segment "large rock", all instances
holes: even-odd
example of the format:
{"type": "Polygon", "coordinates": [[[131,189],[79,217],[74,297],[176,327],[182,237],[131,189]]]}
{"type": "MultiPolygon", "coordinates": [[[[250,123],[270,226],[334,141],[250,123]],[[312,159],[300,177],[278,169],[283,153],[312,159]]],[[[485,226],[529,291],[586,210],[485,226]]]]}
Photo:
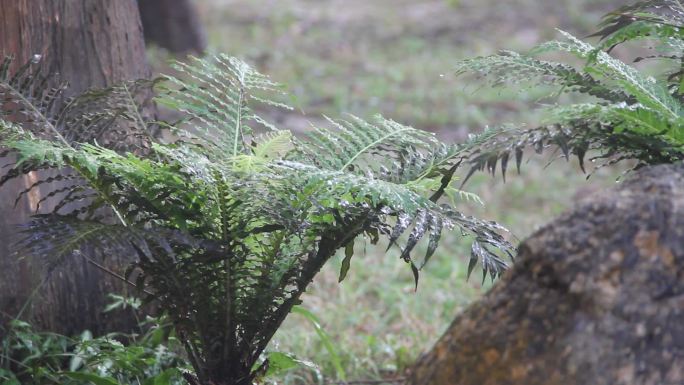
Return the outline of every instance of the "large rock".
{"type": "Polygon", "coordinates": [[[668,165],[642,169],[617,187],[594,196],[534,234],[522,244],[516,264],[486,296],[457,317],[446,333],[429,353],[422,357],[412,371],[409,382],[414,385],[669,385],[684,383],[684,165],[668,165]]]}

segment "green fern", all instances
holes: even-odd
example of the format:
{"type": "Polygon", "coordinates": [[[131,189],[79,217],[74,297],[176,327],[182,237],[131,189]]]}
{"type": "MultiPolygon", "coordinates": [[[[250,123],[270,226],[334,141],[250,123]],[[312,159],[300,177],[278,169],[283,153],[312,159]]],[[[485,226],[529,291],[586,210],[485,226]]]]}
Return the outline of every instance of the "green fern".
{"type": "Polygon", "coordinates": [[[458,74],[472,72],[487,76],[494,86],[524,82],[558,87],[560,93],[573,93],[587,96],[587,101],[573,105],[558,105],[545,108],[545,119],[542,126],[530,128],[518,127],[504,129],[470,153],[468,161],[472,172],[486,169],[492,172],[499,161],[503,172],[507,167],[509,158],[514,158],[519,168],[525,148],[532,147],[539,153],[550,147],[559,149],[566,158],[575,154],[584,170],[584,158],[588,152],[594,152],[594,159],[604,159],[603,166],[627,159],[639,160],[637,165],[674,162],[684,159],[684,110],[682,104],[682,63],[684,43],[682,25],[684,12],[679,1],[668,0],[640,1],[606,16],[601,29],[596,35],[603,39],[596,47],[560,30],[563,40],[543,43],[526,54],[506,52],[496,55],[465,60],[457,65],[458,74]],[[648,76],[634,67],[611,56],[610,51],[617,45],[644,39],[656,42],[657,54],[650,57],[673,59],[672,65],[659,77],[648,76]],[[550,52],[566,53],[581,59],[584,65],[579,68],[569,64],[545,61],[535,57],[550,52]]]}
{"type": "MultiPolygon", "coordinates": [[[[474,238],[468,272],[479,262],[484,273],[493,279],[503,272],[514,253],[498,225],[461,214],[455,207],[459,198],[479,199],[454,187],[456,169],[478,145],[494,134],[490,131],[461,145],[445,145],[429,134],[378,116],[371,122],[352,116],[345,120],[329,120],[330,128],[318,127],[300,139],[259,117],[261,107],[288,108],[281,87],[240,60],[221,55],[177,65],[178,77],[167,76],[156,101],[185,115],[178,124],[164,123],[175,139],[168,144],[145,134],[146,146],[123,152],[119,146],[106,146],[87,129],[102,120],[81,118],[73,129],[60,111],[39,127],[20,121],[2,120],[2,144],[18,157],[1,183],[37,170],[55,168],[66,171],[58,179],[42,178],[26,191],[62,182],[47,194],[59,202],[51,213],[35,216],[27,226],[23,251],[54,264],[70,256],[96,262],[113,255],[136,256],[136,262],[119,275],[170,315],[201,384],[249,384],[264,369],[254,367],[275,332],[322,266],[340,249],[346,249],[346,263],[340,278],[347,274],[355,239],[366,236],[375,244],[382,235],[399,248],[401,259],[409,265],[417,286],[420,270],[435,252],[444,231],[455,230],[474,238]],[[427,244],[427,253],[421,257],[412,252],[423,238],[427,244]]],[[[74,115],[114,117],[108,130],[121,130],[123,138],[136,138],[153,127],[141,113],[130,83],[91,93],[64,108],[74,115]]],[[[48,111],[26,99],[25,114],[48,111]]]]}

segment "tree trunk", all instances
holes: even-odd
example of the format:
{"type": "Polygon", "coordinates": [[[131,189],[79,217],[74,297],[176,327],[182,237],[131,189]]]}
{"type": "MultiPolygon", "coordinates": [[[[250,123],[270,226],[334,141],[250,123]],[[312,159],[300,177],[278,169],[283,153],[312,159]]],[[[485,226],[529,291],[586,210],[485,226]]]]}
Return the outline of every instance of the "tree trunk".
{"type": "MultiPolygon", "coordinates": [[[[106,86],[122,80],[149,77],[151,73],[147,62],[139,14],[136,0],[0,0],[0,55],[14,55],[16,67],[26,62],[35,55],[41,55],[43,63],[50,73],[59,73],[59,79],[70,83],[69,94],[76,94],[89,88],[106,86]]],[[[123,284],[82,260],[72,261],[53,272],[43,284],[44,271],[40,261],[20,260],[10,254],[11,244],[18,239],[17,225],[26,222],[41,196],[38,192],[14,207],[14,200],[18,193],[31,183],[31,176],[9,184],[0,191],[0,306],[0,324],[17,316],[26,302],[31,304],[22,315],[40,328],[66,334],[71,334],[87,329],[97,334],[108,331],[128,329],[134,324],[132,314],[102,314],[108,292],[122,292],[123,284]]]]}
{"type": "Polygon", "coordinates": [[[181,54],[191,53],[200,54],[206,49],[206,34],[200,22],[198,14],[191,0],[139,0],[138,4],[142,21],[145,40],[149,43],[153,43],[174,53],[181,54]]]}

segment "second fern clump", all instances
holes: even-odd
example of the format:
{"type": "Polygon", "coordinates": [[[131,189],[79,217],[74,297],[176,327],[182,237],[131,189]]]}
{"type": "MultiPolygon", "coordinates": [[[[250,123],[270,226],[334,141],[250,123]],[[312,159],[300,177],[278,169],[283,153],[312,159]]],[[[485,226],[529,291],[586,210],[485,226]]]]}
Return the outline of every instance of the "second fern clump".
{"type": "Polygon", "coordinates": [[[499,162],[503,171],[507,168],[509,158],[515,158],[519,168],[525,146],[533,146],[538,153],[549,147],[557,148],[566,157],[575,155],[584,169],[585,154],[594,151],[592,160],[603,160],[603,164],[612,164],[625,159],[635,159],[638,165],[678,162],[684,159],[684,87],[684,73],[682,63],[684,56],[684,12],[680,2],[671,0],[639,1],[605,16],[601,30],[594,35],[603,38],[596,47],[560,30],[563,40],[543,43],[525,54],[507,51],[494,55],[464,60],[457,65],[457,73],[475,72],[495,86],[527,82],[540,86],[557,86],[559,93],[579,94],[585,97],[586,102],[574,104],[559,104],[546,107],[545,120],[540,126],[529,128],[522,127],[505,129],[481,146],[478,153],[469,160],[473,170],[486,169],[493,170],[499,162]],[[647,41],[654,51],[653,55],[635,58],[637,62],[649,59],[659,59],[659,73],[654,77],[610,55],[613,49],[626,43],[647,41]],[[580,66],[569,63],[542,60],[540,56],[551,53],[562,53],[580,60],[580,66]]]}

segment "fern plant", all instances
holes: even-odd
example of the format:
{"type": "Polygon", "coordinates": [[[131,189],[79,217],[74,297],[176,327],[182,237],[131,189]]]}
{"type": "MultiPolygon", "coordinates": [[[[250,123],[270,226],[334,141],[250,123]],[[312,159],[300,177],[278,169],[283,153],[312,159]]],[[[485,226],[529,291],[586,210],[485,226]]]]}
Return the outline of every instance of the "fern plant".
{"type": "Polygon", "coordinates": [[[599,32],[594,35],[601,38],[599,44],[594,46],[561,30],[562,40],[543,43],[526,54],[507,51],[494,55],[463,60],[457,66],[457,73],[477,73],[495,86],[533,82],[537,86],[556,86],[558,94],[578,94],[584,96],[584,102],[573,104],[557,104],[545,107],[543,124],[530,128],[520,126],[501,129],[473,153],[467,162],[471,167],[470,173],[486,169],[493,172],[499,163],[504,175],[510,159],[514,158],[519,169],[525,148],[531,147],[540,152],[547,148],[556,148],[567,158],[574,154],[584,171],[585,155],[592,150],[602,166],[628,159],[637,160],[637,167],[648,164],[677,162],[684,159],[684,66],[684,9],[680,0],[650,0],[623,7],[605,16],[599,32]],[[658,59],[665,68],[656,76],[649,75],[610,55],[615,46],[647,40],[654,51],[652,56],[635,58],[635,63],[647,59],[658,59]],[[564,54],[579,59],[581,65],[543,60],[540,56],[551,52],[564,54]]]}
{"type": "Polygon", "coordinates": [[[409,265],[417,283],[419,271],[435,252],[443,232],[454,228],[474,237],[469,271],[480,260],[485,275],[499,276],[513,252],[499,225],[464,215],[445,201],[462,193],[452,183],[461,160],[490,134],[486,133],[458,146],[439,143],[432,135],[378,116],[371,122],[352,116],[342,120],[329,120],[330,128],[317,127],[302,138],[280,129],[257,114],[263,107],[289,109],[282,87],[236,58],[221,56],[175,64],[180,76],[167,76],[159,86],[158,103],[181,112],[184,117],[176,123],[149,122],[142,116],[136,90],[146,90],[153,82],[126,83],[59,103],[59,89],[47,90],[29,65],[10,75],[8,59],[0,71],[2,145],[17,158],[0,182],[52,167],[63,171],[59,176],[41,177],[21,195],[39,188],[45,199],[57,200],[53,210],[34,215],[20,244],[22,251],[55,264],[66,258],[82,258],[93,263],[113,255],[133,255],[136,260],[121,276],[170,315],[196,374],[186,377],[193,384],[251,384],[268,371],[269,359],[261,360],[267,344],[321,267],[341,248],[345,254],[340,280],[348,273],[355,238],[367,237],[375,244],[382,235],[401,249],[401,259],[409,265]],[[417,243],[425,237],[428,251],[421,259],[412,253],[417,243]],[[161,141],[149,133],[162,126],[171,140],[161,141]],[[135,143],[135,151],[121,149],[121,144],[135,143]],[[106,146],[102,134],[110,139],[106,146]]]}

